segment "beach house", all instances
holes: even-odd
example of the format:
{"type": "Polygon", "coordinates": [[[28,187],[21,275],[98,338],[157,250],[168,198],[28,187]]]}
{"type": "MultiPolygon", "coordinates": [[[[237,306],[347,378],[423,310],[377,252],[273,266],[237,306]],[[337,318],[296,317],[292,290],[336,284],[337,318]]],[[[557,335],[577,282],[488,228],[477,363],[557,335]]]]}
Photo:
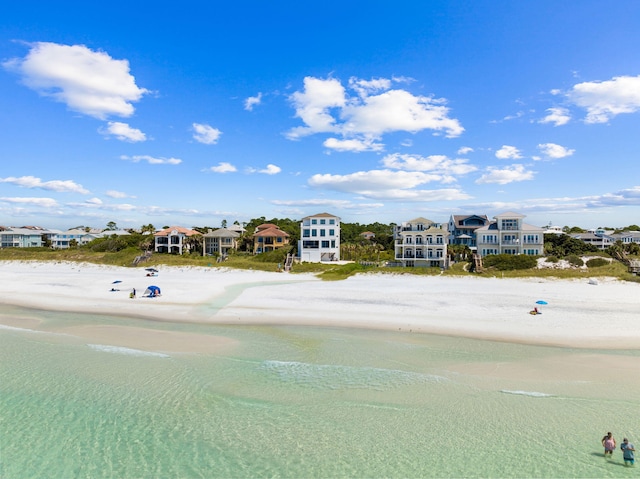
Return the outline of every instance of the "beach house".
{"type": "Polygon", "coordinates": [[[236,250],[238,245],[238,238],[240,237],[240,233],[226,228],[220,228],[215,230],[210,231],[203,235],[203,256],[217,256],[226,257],[231,250],[236,250]]]}
{"type": "Polygon", "coordinates": [[[253,254],[258,254],[275,250],[289,245],[289,234],[279,229],[277,225],[269,223],[265,223],[257,227],[254,234],[252,235],[253,241],[253,254]]]}
{"type": "Polygon", "coordinates": [[[32,247],[39,247],[43,246],[44,230],[30,228],[24,227],[20,228],[12,227],[4,227],[0,233],[0,248],[6,248],[17,247],[21,248],[32,247]]]}
{"type": "Polygon", "coordinates": [[[176,226],[171,226],[155,233],[154,236],[155,242],[154,251],[158,253],[169,253],[182,255],[185,252],[190,252],[195,246],[194,239],[201,236],[200,232],[187,228],[176,226]]]}
{"type": "Polygon", "coordinates": [[[522,220],[527,216],[509,211],[495,216],[493,221],[486,225],[476,229],[477,251],[482,257],[495,254],[508,254],[517,255],[521,254],[534,255],[542,255],[544,251],[544,228],[527,224],[522,220]]]}
{"type": "Polygon", "coordinates": [[[448,233],[445,226],[424,218],[420,217],[395,226],[394,235],[394,250],[396,262],[400,262],[403,267],[447,267],[447,245],[448,233]]]}
{"type": "Polygon", "coordinates": [[[468,246],[471,250],[475,250],[477,241],[476,236],[476,230],[488,224],[490,219],[485,215],[452,215],[450,218],[447,229],[449,234],[448,241],[449,245],[463,245],[468,246]]]}
{"type": "Polygon", "coordinates": [[[300,225],[300,239],[298,245],[298,253],[300,261],[317,263],[322,262],[340,261],[340,218],[336,216],[326,213],[321,213],[312,216],[308,216],[302,219],[300,225]]]}

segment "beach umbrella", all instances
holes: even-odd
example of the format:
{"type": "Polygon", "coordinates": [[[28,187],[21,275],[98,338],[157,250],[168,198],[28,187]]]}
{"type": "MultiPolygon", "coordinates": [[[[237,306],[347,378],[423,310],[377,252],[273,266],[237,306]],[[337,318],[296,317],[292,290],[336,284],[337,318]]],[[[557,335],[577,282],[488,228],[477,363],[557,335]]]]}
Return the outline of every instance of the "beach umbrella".
{"type": "Polygon", "coordinates": [[[547,305],[548,303],[546,301],[542,300],[538,300],[537,302],[536,300],[536,304],[543,305],[547,305]]]}
{"type": "Polygon", "coordinates": [[[120,280],[115,280],[117,281],[113,281],[112,284],[117,284],[123,282],[120,280]]]}
{"type": "Polygon", "coordinates": [[[153,268],[149,267],[151,268],[145,268],[145,270],[150,272],[157,273],[158,271],[157,269],[153,268]]]}

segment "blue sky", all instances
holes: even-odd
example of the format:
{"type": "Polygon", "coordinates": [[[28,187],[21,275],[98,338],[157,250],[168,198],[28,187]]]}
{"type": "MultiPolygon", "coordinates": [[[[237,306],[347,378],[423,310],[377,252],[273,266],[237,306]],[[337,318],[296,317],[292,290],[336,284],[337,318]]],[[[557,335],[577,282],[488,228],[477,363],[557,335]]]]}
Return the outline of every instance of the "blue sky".
{"type": "Polygon", "coordinates": [[[437,222],[447,221],[451,214],[497,214],[512,210],[527,215],[526,222],[537,225],[622,226],[640,223],[640,3],[636,1],[366,1],[341,2],[259,1],[230,2],[113,2],[9,2],[0,14],[0,133],[0,225],[35,225],[63,229],[79,225],[102,227],[114,220],[120,228],[147,225],[216,226],[263,216],[297,219],[321,212],[336,214],[346,222],[400,222],[423,216],[437,222]]]}

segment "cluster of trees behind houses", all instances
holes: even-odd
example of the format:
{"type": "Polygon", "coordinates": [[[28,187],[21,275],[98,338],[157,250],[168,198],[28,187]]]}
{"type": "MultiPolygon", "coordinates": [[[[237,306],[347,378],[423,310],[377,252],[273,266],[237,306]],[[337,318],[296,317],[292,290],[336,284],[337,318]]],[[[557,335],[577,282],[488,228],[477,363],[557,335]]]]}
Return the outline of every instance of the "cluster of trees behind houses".
{"type": "MultiPolygon", "coordinates": [[[[380,262],[394,259],[394,223],[388,224],[376,223],[364,224],[343,222],[340,226],[341,230],[341,260],[380,262]],[[375,235],[369,240],[362,236],[363,232],[370,232],[375,235]]],[[[264,253],[264,259],[279,262],[288,254],[295,255],[300,234],[300,220],[259,217],[242,224],[245,232],[239,239],[237,254],[250,254],[253,250],[253,234],[257,226],[271,222],[290,235],[290,246],[271,253],[264,253]]],[[[581,233],[586,231],[578,227],[565,227],[564,231],[569,234],[545,234],[544,241],[545,254],[550,262],[565,259],[577,266],[581,266],[583,261],[580,257],[590,253],[598,252],[595,246],[570,236],[571,233],[581,233]]],[[[129,236],[105,236],[89,243],[83,247],[98,252],[114,252],[129,248],[147,251],[153,250],[154,240],[152,233],[157,229],[151,224],[141,226],[139,231],[131,230],[129,236]]],[[[536,258],[524,255],[505,257],[506,255],[485,258],[485,266],[494,266],[500,269],[521,269],[535,267],[536,258]]],[[[615,259],[620,259],[626,255],[640,256],[640,245],[636,243],[624,244],[619,241],[604,251],[615,259]]],[[[448,245],[448,255],[455,261],[468,261],[472,253],[469,247],[462,245],[448,245]]],[[[192,242],[191,255],[202,255],[202,237],[196,236],[188,239],[192,242]]],[[[203,234],[218,228],[209,226],[201,227],[195,226],[190,228],[203,234]]],[[[616,231],[640,231],[640,226],[631,225],[616,231]]],[[[115,222],[108,222],[107,230],[118,230],[115,222]]],[[[225,219],[220,227],[228,227],[225,219]]],[[[598,266],[594,263],[587,266],[598,266]]],[[[241,225],[236,220],[235,225],[241,225]]]]}

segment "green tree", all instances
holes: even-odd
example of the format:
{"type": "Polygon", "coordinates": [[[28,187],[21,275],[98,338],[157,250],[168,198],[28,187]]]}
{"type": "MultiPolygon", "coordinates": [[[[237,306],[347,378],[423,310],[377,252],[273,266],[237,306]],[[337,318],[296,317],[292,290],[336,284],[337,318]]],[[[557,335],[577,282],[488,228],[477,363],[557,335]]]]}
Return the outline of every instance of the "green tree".
{"type": "Polygon", "coordinates": [[[107,223],[106,228],[107,230],[112,231],[119,229],[117,227],[117,226],[116,222],[112,221],[111,221],[107,223]]]}

